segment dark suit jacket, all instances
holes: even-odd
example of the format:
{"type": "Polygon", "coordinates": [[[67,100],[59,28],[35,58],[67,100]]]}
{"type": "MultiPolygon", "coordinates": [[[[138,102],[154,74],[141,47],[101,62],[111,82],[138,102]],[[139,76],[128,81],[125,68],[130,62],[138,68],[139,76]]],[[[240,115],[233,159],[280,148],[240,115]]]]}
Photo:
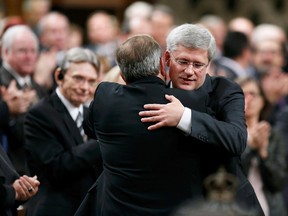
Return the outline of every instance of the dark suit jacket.
{"type": "MultiPolygon", "coordinates": [[[[14,166],[18,173],[22,174],[21,175],[25,174],[29,174],[27,169],[26,166],[26,160],[23,145],[24,147],[24,142],[23,125],[25,114],[22,114],[15,117],[10,117],[9,122],[9,126],[5,127],[4,131],[7,137],[9,146],[8,154],[14,166]]],[[[6,86],[7,87],[12,80],[16,80],[3,66],[1,67],[0,68],[0,85],[6,86]]],[[[31,79],[31,88],[35,90],[39,99],[45,97],[46,93],[43,88],[31,79]]],[[[16,84],[19,89],[21,89],[20,85],[16,82],[16,84]]]]}
{"type": "MultiPolygon", "coordinates": [[[[31,108],[27,114],[24,125],[25,135],[25,148],[27,151],[28,164],[31,171],[32,175],[37,175],[41,184],[38,193],[28,205],[27,212],[27,216],[36,215],[56,215],[66,216],[73,215],[90,187],[95,182],[97,177],[102,170],[102,159],[99,153],[99,144],[94,140],[89,140],[84,143],[76,124],[71,117],[68,111],[57,95],[58,94],[54,93],[52,95],[42,100],[37,104],[31,108]]],[[[87,107],[84,111],[84,116],[87,112],[87,107]]]]}
{"type": "MultiPolygon", "coordinates": [[[[101,83],[96,90],[95,97],[90,107],[90,127],[93,123],[91,132],[98,138],[103,159],[104,171],[90,192],[93,196],[97,188],[97,202],[91,205],[97,213],[92,213],[91,215],[115,216],[120,215],[154,216],[168,215],[183,202],[188,199],[201,198],[202,194],[202,184],[198,170],[199,164],[198,154],[194,150],[194,146],[190,144],[190,137],[184,136],[180,130],[170,127],[165,127],[155,131],[147,131],[148,124],[140,122],[139,111],[144,110],[143,105],[147,103],[158,103],[167,104],[164,94],[172,94],[178,98],[187,106],[193,106],[197,110],[205,111],[206,95],[198,95],[192,92],[166,88],[165,83],[157,77],[148,77],[134,82],[126,86],[107,82],[101,83]]],[[[78,215],[87,215],[82,211],[89,200],[79,209],[78,215]]]]}
{"type": "Polygon", "coordinates": [[[19,176],[1,145],[0,146],[0,215],[3,216],[16,216],[17,214],[17,208],[20,204],[20,202],[16,202],[15,199],[15,191],[12,186],[13,182],[17,179],[19,178],[19,176]]]}
{"type": "Polygon", "coordinates": [[[90,135],[96,135],[99,139],[105,165],[103,174],[92,188],[79,210],[77,215],[84,215],[82,211],[90,204],[89,195],[93,197],[97,191],[96,210],[104,215],[167,215],[178,204],[189,196],[198,196],[199,188],[203,191],[201,182],[209,175],[215,173],[220,166],[224,166],[229,172],[237,176],[240,184],[236,196],[237,203],[249,208],[260,210],[259,216],[263,214],[253,189],[242,170],[240,156],[245,149],[247,136],[244,112],[244,97],[241,88],[233,82],[221,77],[210,77],[208,74],[202,87],[188,95],[175,89],[165,89],[162,82],[155,78],[143,79],[126,87],[115,84],[103,83],[97,89],[93,103],[90,108],[90,128],[96,129],[90,135]],[[139,121],[138,113],[146,103],[166,103],[162,96],[168,92],[179,98],[186,107],[192,108],[192,132],[189,140],[178,137],[175,141],[175,131],[170,128],[163,128],[159,131],[147,132],[147,125],[139,121]],[[151,162],[150,166],[157,168],[165,173],[147,171],[149,166],[145,165],[145,159],[151,162]],[[142,178],[148,180],[150,174],[160,181],[153,182],[145,181],[137,183],[142,178]],[[177,190],[181,196],[177,197],[173,193],[177,190]],[[193,173],[193,178],[187,177],[189,172],[193,173]],[[188,180],[185,184],[181,183],[184,177],[188,180]],[[166,173],[164,167],[172,168],[166,173]],[[131,199],[129,194],[135,198],[139,195],[139,199],[131,199]],[[180,156],[183,152],[187,153],[185,157],[180,156]],[[184,190],[192,192],[185,195],[184,190]],[[201,105],[204,100],[205,108],[201,105]],[[189,171],[185,170],[190,165],[189,171]],[[155,206],[149,204],[151,201],[155,206]],[[140,141],[138,137],[143,137],[140,141]],[[177,187],[182,187],[184,191],[177,187]],[[145,186],[150,184],[154,186],[145,186]],[[165,178],[169,179],[168,183],[165,178]],[[178,164],[182,164],[179,168],[178,164]]]}
{"type": "Polygon", "coordinates": [[[216,172],[220,166],[224,166],[228,172],[236,175],[239,181],[239,185],[236,195],[236,202],[247,209],[257,209],[262,216],[261,208],[254,191],[251,185],[244,174],[241,162],[241,155],[246,148],[247,138],[246,121],[244,111],[244,96],[241,87],[233,82],[223,77],[212,77],[207,75],[204,84],[197,91],[208,94],[208,97],[206,103],[207,109],[207,113],[198,112],[194,110],[192,112],[192,132],[190,135],[193,140],[192,142],[198,150],[200,155],[202,155],[200,164],[202,177],[204,179],[211,174],[216,172]]]}
{"type": "MultiPolygon", "coordinates": [[[[19,176],[10,160],[1,145],[1,139],[0,142],[0,215],[7,216],[17,215],[17,208],[20,203],[19,202],[15,202],[15,191],[12,186],[12,185],[15,180],[19,178],[19,176]]],[[[0,135],[1,137],[1,132],[4,127],[7,127],[9,119],[9,111],[6,103],[0,100],[0,135]]]]}

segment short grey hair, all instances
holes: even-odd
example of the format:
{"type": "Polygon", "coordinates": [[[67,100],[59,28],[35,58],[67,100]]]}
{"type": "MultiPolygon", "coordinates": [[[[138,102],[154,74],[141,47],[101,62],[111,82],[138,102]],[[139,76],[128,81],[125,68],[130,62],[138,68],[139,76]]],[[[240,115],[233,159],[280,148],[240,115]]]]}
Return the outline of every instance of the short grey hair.
{"type": "Polygon", "coordinates": [[[65,55],[63,61],[61,65],[61,70],[63,75],[65,75],[65,74],[70,67],[71,63],[79,63],[86,62],[90,63],[95,69],[98,76],[99,75],[100,69],[100,62],[95,53],[92,51],[88,49],[79,47],[74,47],[70,49],[65,53],[65,55]]]}
{"type": "MultiPolygon", "coordinates": [[[[2,56],[4,56],[5,50],[9,49],[10,51],[12,47],[14,42],[14,39],[16,35],[29,34],[35,39],[35,45],[38,52],[39,47],[39,43],[38,39],[36,35],[31,29],[31,28],[26,25],[16,25],[7,29],[3,35],[1,44],[2,48],[1,47],[2,56]]],[[[25,37],[25,35],[22,36],[25,37]]]]}
{"type": "Polygon", "coordinates": [[[128,39],[121,45],[120,45],[116,51],[116,60],[120,68],[122,74],[126,82],[132,82],[138,79],[150,76],[157,76],[160,71],[160,60],[162,53],[160,45],[149,35],[141,34],[143,35],[136,35],[128,39]]]}
{"type": "Polygon", "coordinates": [[[209,62],[214,56],[216,52],[216,44],[215,39],[208,29],[202,26],[193,24],[184,24],[174,28],[169,34],[167,37],[166,41],[167,45],[167,50],[172,53],[176,50],[179,45],[181,45],[187,48],[207,50],[208,52],[208,58],[209,62]]]}

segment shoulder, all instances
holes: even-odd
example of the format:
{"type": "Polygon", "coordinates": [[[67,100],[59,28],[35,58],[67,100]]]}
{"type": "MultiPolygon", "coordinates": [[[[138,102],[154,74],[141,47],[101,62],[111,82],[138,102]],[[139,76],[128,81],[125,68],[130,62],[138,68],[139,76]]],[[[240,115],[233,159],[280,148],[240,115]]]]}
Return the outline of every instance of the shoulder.
{"type": "Polygon", "coordinates": [[[123,85],[121,85],[121,84],[113,82],[104,81],[100,83],[98,84],[100,85],[98,85],[96,90],[110,88],[117,88],[123,85]]]}
{"type": "Polygon", "coordinates": [[[44,115],[48,115],[50,114],[46,113],[52,109],[52,101],[51,96],[47,96],[41,99],[35,104],[32,106],[31,107],[28,112],[29,114],[33,113],[31,114],[43,113],[44,115]]]}
{"type": "Polygon", "coordinates": [[[0,68],[0,84],[3,85],[8,86],[9,84],[9,83],[13,77],[12,76],[2,65],[0,68]]]}
{"type": "Polygon", "coordinates": [[[208,76],[210,77],[213,90],[219,93],[237,92],[242,93],[242,90],[240,86],[235,82],[234,81],[222,76],[208,76]]]}

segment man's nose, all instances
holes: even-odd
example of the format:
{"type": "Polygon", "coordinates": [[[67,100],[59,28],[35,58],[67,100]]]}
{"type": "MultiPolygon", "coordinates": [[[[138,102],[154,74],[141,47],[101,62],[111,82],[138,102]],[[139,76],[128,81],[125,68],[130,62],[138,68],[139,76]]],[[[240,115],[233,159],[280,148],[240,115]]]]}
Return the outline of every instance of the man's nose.
{"type": "Polygon", "coordinates": [[[185,70],[185,74],[186,73],[190,75],[194,75],[195,71],[194,73],[193,66],[193,64],[189,64],[185,70]]]}

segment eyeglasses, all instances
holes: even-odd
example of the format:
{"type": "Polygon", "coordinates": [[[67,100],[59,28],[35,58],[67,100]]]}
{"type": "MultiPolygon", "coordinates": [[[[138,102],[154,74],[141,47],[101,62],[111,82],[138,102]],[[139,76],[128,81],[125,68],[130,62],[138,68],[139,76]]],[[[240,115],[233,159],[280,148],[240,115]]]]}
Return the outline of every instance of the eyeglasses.
{"type": "Polygon", "coordinates": [[[74,75],[70,76],[74,82],[78,84],[82,84],[82,85],[86,83],[84,82],[88,82],[88,85],[91,87],[96,87],[97,83],[97,80],[91,79],[87,79],[82,76],[78,75],[74,75]]]}
{"type": "Polygon", "coordinates": [[[192,62],[182,59],[176,59],[172,53],[170,51],[170,54],[175,62],[179,65],[186,69],[187,68],[191,65],[194,72],[199,73],[206,67],[209,65],[207,64],[206,64],[198,62],[192,62]]]}

